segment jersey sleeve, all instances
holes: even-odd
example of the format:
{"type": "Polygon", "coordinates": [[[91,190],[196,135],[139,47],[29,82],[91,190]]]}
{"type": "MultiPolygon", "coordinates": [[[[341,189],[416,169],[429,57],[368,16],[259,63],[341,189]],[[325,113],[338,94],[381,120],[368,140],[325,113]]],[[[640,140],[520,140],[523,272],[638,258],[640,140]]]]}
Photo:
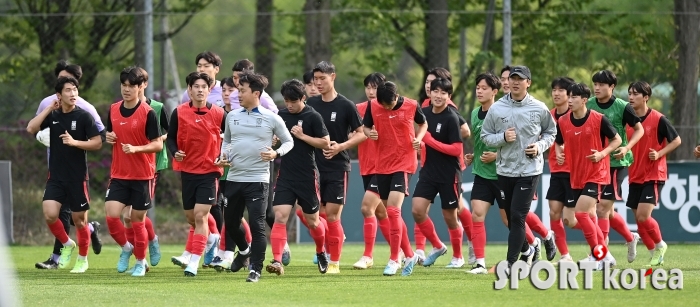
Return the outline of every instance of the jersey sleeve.
{"type": "Polygon", "coordinates": [[[374,127],[374,124],[371,111],[372,107],[371,106],[371,102],[368,102],[366,108],[365,113],[362,120],[362,123],[365,127],[372,128],[373,125],[374,127]]]}
{"type": "Polygon", "coordinates": [[[281,143],[280,147],[277,150],[280,156],[284,156],[286,154],[291,151],[294,146],[294,142],[290,132],[288,130],[282,118],[276,114],[272,114],[274,124],[273,128],[273,132],[279,139],[281,143]]]}
{"type": "Polygon", "coordinates": [[[111,119],[111,107],[110,107],[107,113],[107,119],[105,123],[105,131],[110,132],[112,132],[113,131],[111,119]]]}
{"type": "Polygon", "coordinates": [[[50,127],[52,119],[52,115],[53,111],[46,116],[46,117],[42,122],[40,126],[41,131],[42,130],[46,128],[50,127]]]}
{"type": "Polygon", "coordinates": [[[426,118],[420,106],[417,106],[416,109],[414,116],[414,122],[417,124],[421,125],[425,123],[426,123],[426,118]]]}
{"type": "Polygon", "coordinates": [[[665,140],[669,143],[679,136],[678,132],[676,130],[665,116],[661,116],[659,120],[657,133],[658,137],[658,142],[661,143],[665,140]]]}
{"type": "Polygon", "coordinates": [[[641,120],[636,114],[632,106],[628,103],[625,107],[625,108],[623,112],[623,123],[633,128],[636,124],[641,122],[641,120]]]}
{"type": "Polygon", "coordinates": [[[96,123],[95,120],[91,114],[86,112],[82,115],[80,119],[85,130],[84,132],[87,140],[100,135],[100,131],[99,131],[96,123]]]}
{"type": "Polygon", "coordinates": [[[158,121],[156,113],[154,110],[149,110],[146,121],[145,134],[148,139],[149,140],[153,140],[159,138],[161,135],[160,128],[158,124],[158,121]]]}
{"type": "Polygon", "coordinates": [[[311,119],[312,121],[312,130],[313,134],[312,137],[321,138],[326,137],[324,136],[329,136],[329,133],[322,118],[320,114],[316,113],[312,113],[311,119]]]}
{"type": "Polygon", "coordinates": [[[165,110],[164,107],[161,109],[160,116],[160,126],[163,131],[168,131],[169,127],[169,120],[165,110]]]}
{"type": "Polygon", "coordinates": [[[618,133],[617,131],[609,120],[605,117],[601,117],[601,137],[604,137],[608,139],[613,139],[618,133]]]}
{"type": "Polygon", "coordinates": [[[177,143],[177,139],[178,121],[177,108],[173,110],[173,111],[170,117],[170,123],[168,133],[168,137],[166,141],[166,146],[172,157],[178,150],[177,143]]]}
{"type": "Polygon", "coordinates": [[[460,143],[462,142],[461,133],[458,116],[454,113],[454,120],[452,120],[448,121],[448,123],[449,127],[447,127],[449,132],[448,135],[447,144],[460,143]]]}
{"type": "Polygon", "coordinates": [[[556,127],[557,131],[557,134],[555,138],[555,142],[560,145],[563,145],[564,143],[563,134],[559,124],[557,123],[556,127]]]}
{"type": "MultiPolygon", "coordinates": [[[[347,103],[347,109],[348,109],[347,113],[349,117],[348,120],[349,126],[350,124],[351,131],[354,131],[363,125],[362,119],[354,103],[353,103],[349,101],[347,103]]],[[[369,105],[368,108],[369,110],[369,105]]]]}
{"type": "Polygon", "coordinates": [[[226,127],[228,112],[224,111],[224,115],[223,115],[221,124],[220,128],[222,133],[224,133],[226,131],[226,127]]]}

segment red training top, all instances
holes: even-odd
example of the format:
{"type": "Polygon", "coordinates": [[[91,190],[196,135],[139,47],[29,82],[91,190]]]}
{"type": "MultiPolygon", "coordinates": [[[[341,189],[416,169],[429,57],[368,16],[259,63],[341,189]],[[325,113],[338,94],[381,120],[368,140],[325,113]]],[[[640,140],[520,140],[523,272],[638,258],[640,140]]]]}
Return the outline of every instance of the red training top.
{"type": "Polygon", "coordinates": [[[185,153],[186,157],[181,163],[173,159],[173,170],[180,171],[192,174],[201,174],[218,173],[220,177],[223,173],[223,169],[214,164],[216,160],[219,156],[221,144],[221,124],[225,115],[223,108],[212,105],[211,109],[190,107],[191,103],[186,103],[177,106],[177,148],[185,153]],[[207,112],[201,115],[194,112],[207,112]]]}
{"type": "Polygon", "coordinates": [[[590,113],[585,123],[579,127],[574,126],[571,120],[572,113],[570,111],[569,116],[562,116],[559,120],[559,124],[564,140],[565,156],[572,166],[571,170],[570,179],[572,189],[583,189],[586,183],[594,183],[603,185],[607,185],[610,180],[610,163],[608,158],[606,157],[596,163],[586,158],[592,153],[591,148],[601,152],[604,148],[601,138],[601,124],[603,115],[593,110],[589,110],[590,113]]]}
{"type": "Polygon", "coordinates": [[[415,173],[417,166],[417,152],[413,147],[412,142],[415,137],[414,120],[415,114],[418,107],[417,101],[404,97],[403,103],[399,109],[395,110],[386,110],[374,99],[371,103],[371,110],[373,121],[379,137],[377,141],[377,148],[382,148],[376,152],[376,174],[392,174],[398,172],[415,173]]]}
{"type": "MultiPolygon", "coordinates": [[[[549,151],[548,159],[550,171],[550,173],[570,173],[570,169],[568,159],[566,159],[562,166],[557,163],[555,145],[556,147],[556,143],[554,143],[549,151]]],[[[564,114],[560,114],[557,118],[556,108],[552,108],[551,111],[552,116],[557,120],[565,115],[569,114],[570,112],[568,109],[564,114]]]]}
{"type": "MultiPolygon", "coordinates": [[[[359,162],[360,174],[363,176],[374,174],[376,172],[377,142],[369,138],[364,141],[358,145],[358,158],[359,162]]],[[[358,112],[361,116],[365,116],[366,109],[369,102],[365,101],[356,105],[358,112]]]]}
{"type": "MultiPolygon", "coordinates": [[[[643,121],[642,124],[644,128],[644,134],[637,144],[631,150],[634,158],[634,162],[629,168],[629,183],[634,183],[641,184],[648,181],[664,181],[668,179],[666,155],[653,162],[649,157],[649,149],[653,149],[658,152],[665,147],[667,143],[665,138],[663,142],[659,143],[658,138],[659,123],[663,115],[659,112],[652,109],[643,121]]],[[[627,126],[627,133],[629,138],[634,133],[634,128],[627,126]]]]}
{"type": "MultiPolygon", "coordinates": [[[[147,145],[151,142],[146,135],[146,128],[148,113],[153,109],[146,103],[140,103],[137,110],[130,116],[126,117],[121,116],[120,108],[124,101],[120,101],[110,106],[109,114],[112,130],[118,138],[119,143],[128,144],[139,146],[147,145]]],[[[113,146],[112,155],[111,178],[117,179],[134,180],[149,180],[154,178],[156,165],[155,161],[156,153],[147,153],[125,154],[121,146],[113,146]]]]}

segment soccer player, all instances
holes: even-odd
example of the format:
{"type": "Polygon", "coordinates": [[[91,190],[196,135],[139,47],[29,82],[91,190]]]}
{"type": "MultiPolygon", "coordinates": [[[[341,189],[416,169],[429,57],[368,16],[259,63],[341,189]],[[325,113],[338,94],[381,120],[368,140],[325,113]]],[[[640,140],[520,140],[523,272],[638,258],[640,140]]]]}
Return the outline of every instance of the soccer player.
{"type": "MultiPolygon", "coordinates": [[[[56,65],[54,71],[56,78],[63,77],[71,77],[79,81],[82,76],[82,68],[76,64],[68,64],[65,60],[61,60],[56,65]]],[[[35,263],[36,269],[57,269],[60,253],[60,249],[64,246],[57,238],[54,243],[54,247],[52,255],[46,261],[35,263]]],[[[104,140],[104,126],[100,117],[93,105],[86,101],[79,96],[76,101],[76,106],[88,112],[94,119],[97,127],[104,140]]],[[[90,229],[92,250],[96,254],[100,254],[102,246],[101,240],[99,237],[99,231],[101,226],[96,220],[87,224],[90,229]]],[[[60,210],[59,217],[65,228],[66,233],[70,233],[70,227],[73,223],[70,210],[69,205],[65,205],[60,210]]],[[[36,138],[47,147],[47,160],[50,155],[50,128],[46,128],[36,134],[36,138]]],[[[59,99],[55,93],[41,100],[35,116],[37,116],[45,109],[52,106],[55,101],[59,99]]]]}
{"type": "MultiPolygon", "coordinates": [[[[557,146],[555,148],[559,165],[565,160],[572,166],[570,178],[575,204],[575,216],[592,251],[597,245],[606,245],[602,232],[598,229],[593,221],[593,215],[592,210],[600,198],[604,185],[609,184],[610,161],[605,157],[614,151],[621,143],[621,138],[609,120],[601,114],[587,108],[587,102],[591,94],[590,90],[584,83],[578,83],[570,86],[567,90],[571,112],[559,118],[556,139],[557,146]]],[[[609,251],[603,260],[598,262],[597,269],[601,270],[605,261],[615,266],[615,259],[609,251]]]]}
{"type": "Polygon", "coordinates": [[[328,148],[330,144],[330,138],[320,114],[305,104],[304,86],[301,81],[294,79],[282,84],[281,91],[286,107],[278,113],[293,136],[294,147],[283,157],[274,191],[273,209],[275,216],[275,223],[270,234],[273,260],[265,269],[270,273],[283,274],[282,255],[284,248],[287,243],[287,223],[295,203],[299,204],[304,213],[304,217],[316,246],[319,273],[325,274],[328,268],[328,260],[324,251],[325,237],[325,227],[319,216],[320,198],[318,192],[317,169],[315,159],[315,148],[328,148]]]}
{"type": "Polygon", "coordinates": [[[50,126],[50,147],[54,150],[49,158],[49,174],[44,193],[42,205],[45,219],[50,231],[63,244],[58,261],[58,268],[64,268],[70,263],[72,254],[76,246],[76,242],[70,239],[63,224],[58,218],[63,205],[69,206],[76,229],[79,251],[79,256],[71,273],[84,273],[88,268],[87,256],[90,239],[87,217],[89,208],[89,196],[87,182],[88,175],[86,159],[87,151],[95,151],[100,149],[102,145],[102,139],[92,116],[86,111],[75,105],[78,99],[78,80],[71,77],[59,77],[55,86],[56,95],[58,99],[50,106],[46,108],[28,123],[27,131],[33,135],[50,126]]]}
{"type": "Polygon", "coordinates": [[[412,174],[417,170],[416,150],[420,150],[422,141],[428,128],[425,117],[417,101],[398,95],[397,86],[392,82],[386,82],[378,85],[376,92],[376,102],[370,102],[363,117],[363,131],[366,136],[377,142],[376,147],[384,149],[377,152],[375,173],[370,182],[369,189],[377,194],[387,209],[388,218],[390,222],[390,256],[389,261],[383,272],[384,276],[393,276],[400,267],[399,258],[399,251],[403,250],[406,257],[404,268],[402,272],[403,276],[411,275],[417,260],[411,248],[404,222],[401,216],[401,208],[405,196],[409,195],[408,185],[412,174]],[[414,123],[418,125],[417,132],[414,128],[414,123]]]}
{"type": "MultiPolygon", "coordinates": [[[[249,72],[254,73],[254,63],[247,59],[243,59],[234,63],[234,65],[232,68],[232,77],[236,88],[240,88],[240,76],[244,73],[249,72]]],[[[260,96],[260,106],[273,112],[276,114],[278,113],[278,109],[274,101],[268,93],[263,90],[260,96]]],[[[242,107],[239,100],[239,94],[238,90],[234,90],[231,94],[230,98],[231,108],[234,110],[238,109],[242,107]]],[[[275,221],[272,218],[271,221],[275,221]]]]}
{"type": "Polygon", "coordinates": [[[506,65],[501,69],[500,74],[500,79],[502,86],[502,90],[505,96],[506,95],[510,93],[510,87],[509,78],[512,67],[508,65],[506,65]]]}
{"type": "Polygon", "coordinates": [[[140,95],[143,90],[146,80],[142,69],[138,67],[126,67],[120,74],[121,92],[123,100],[111,105],[106,123],[107,142],[113,145],[111,174],[108,188],[105,198],[105,213],[110,234],[122,249],[116,269],[120,274],[128,269],[130,255],[134,254],[136,261],[132,274],[136,277],[145,276],[147,265],[145,260],[146,250],[149,241],[144,220],[148,209],[152,208],[153,191],[155,182],[156,160],[156,153],[162,150],[163,142],[156,112],[144,101],[140,100],[140,95]],[[132,242],[127,240],[126,230],[120,218],[125,207],[131,207],[127,211],[133,234],[132,242]]]}
{"type": "MultiPolygon", "coordinates": [[[[667,248],[667,244],[663,241],[658,223],[651,215],[659,200],[659,194],[668,175],[666,156],[681,144],[681,139],[677,132],[668,119],[661,113],[648,107],[647,103],[652,94],[651,86],[647,82],[639,81],[630,84],[628,88],[629,103],[634,109],[636,114],[640,119],[645,131],[644,135],[632,150],[635,161],[629,168],[629,192],[626,205],[633,210],[641,238],[651,254],[650,266],[662,265],[667,248]]],[[[629,126],[626,133],[633,134],[633,129],[629,126]]]]}
{"type": "MultiPolygon", "coordinates": [[[[228,205],[224,212],[228,235],[232,238],[239,250],[238,254],[231,265],[231,272],[237,272],[248,264],[249,272],[246,282],[258,282],[263,266],[267,244],[265,229],[265,220],[270,172],[269,162],[288,153],[293,148],[294,143],[282,119],[270,110],[260,108],[260,98],[268,82],[264,76],[248,71],[239,76],[239,93],[241,109],[230,112],[226,118],[221,160],[230,164],[225,191],[228,205]],[[244,238],[244,234],[239,227],[245,209],[248,210],[253,243],[248,244],[244,238]],[[278,136],[282,144],[276,151],[271,149],[273,135],[278,136]]],[[[226,265],[230,263],[230,259],[223,259],[226,265]]]]}
{"type": "Polygon", "coordinates": [[[334,85],[336,74],[335,66],[323,60],[314,67],[314,82],[321,95],[308,98],[306,103],[320,113],[328,130],[331,142],[329,149],[316,149],[316,161],[319,170],[321,201],[326,208],[328,230],[326,234],[328,250],[330,254],[330,260],[327,274],[338,274],[344,233],[341,223],[341,212],[346,199],[348,180],[348,173],[350,169],[350,160],[347,149],[354,147],[366,139],[362,129],[362,124],[360,116],[354,103],[336,91],[334,85]],[[351,132],[356,132],[350,137],[351,132]]]}
{"type": "MultiPolygon", "coordinates": [[[[207,102],[223,108],[222,89],[218,80],[216,80],[216,76],[219,72],[222,62],[221,58],[217,54],[210,51],[204,51],[196,56],[195,64],[197,67],[197,72],[207,74],[213,82],[209,91],[209,95],[207,97],[207,102]]],[[[192,99],[188,89],[186,89],[181,98],[180,104],[185,104],[191,102],[192,99]]]]}
{"type": "Polygon", "coordinates": [[[530,71],[526,66],[514,66],[510,72],[509,81],[511,92],[499,100],[490,108],[482,126],[481,137],[485,145],[498,149],[496,165],[499,185],[503,194],[505,210],[509,221],[508,226],[510,230],[509,234],[507,260],[510,265],[518,260],[519,250],[521,254],[520,259],[531,264],[535,248],[528,245],[525,236],[525,229],[526,217],[530,211],[530,206],[543,169],[543,152],[552,146],[556,132],[556,126],[551,114],[544,103],[531,96],[528,92],[532,79],[530,71]]]}
{"type": "Polygon", "coordinates": [[[320,95],[320,93],[314,83],[314,74],[312,70],[307,72],[303,74],[303,80],[307,97],[311,97],[315,96],[320,95]]]}
{"type": "Polygon", "coordinates": [[[196,276],[200,258],[207,247],[212,248],[217,242],[208,243],[210,234],[217,231],[216,227],[210,227],[210,208],[216,203],[218,178],[223,174],[222,163],[217,159],[220,151],[221,131],[225,123],[225,110],[207,101],[208,95],[214,80],[206,73],[193,72],[188,75],[186,79],[191,102],[180,105],[172,112],[166,145],[170,154],[174,157],[173,170],[181,172],[183,209],[188,222],[194,228],[194,232],[190,231],[191,241],[188,237],[190,248],[186,248],[187,252],[192,254],[188,260],[183,257],[173,257],[173,263],[186,266],[184,274],[191,277],[196,276]]]}
{"type": "MultiPolygon", "coordinates": [[[[568,251],[568,246],[566,242],[566,233],[564,225],[574,228],[577,224],[574,214],[574,208],[576,204],[571,188],[570,177],[571,167],[569,162],[565,160],[561,165],[557,163],[556,148],[550,148],[548,155],[548,163],[550,170],[550,181],[548,190],[546,196],[550,210],[550,228],[554,232],[556,247],[559,251],[561,255],[559,261],[573,261],[568,251]]],[[[555,120],[556,120],[569,113],[569,98],[567,92],[568,88],[576,82],[572,79],[567,77],[558,77],[551,82],[551,90],[554,106],[550,111],[555,120]]],[[[551,261],[550,255],[548,253],[547,258],[551,261]]]]}

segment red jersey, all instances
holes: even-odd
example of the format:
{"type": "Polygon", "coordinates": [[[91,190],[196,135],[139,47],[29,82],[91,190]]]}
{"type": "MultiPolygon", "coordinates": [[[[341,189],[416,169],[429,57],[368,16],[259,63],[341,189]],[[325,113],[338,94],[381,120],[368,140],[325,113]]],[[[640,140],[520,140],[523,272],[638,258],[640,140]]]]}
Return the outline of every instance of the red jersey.
{"type": "MultiPolygon", "coordinates": [[[[649,157],[649,149],[653,149],[659,151],[665,147],[667,143],[665,139],[660,144],[658,138],[659,123],[663,115],[658,111],[651,109],[649,113],[643,121],[644,134],[637,144],[631,150],[634,158],[634,162],[629,168],[629,183],[634,183],[641,184],[648,181],[664,181],[668,179],[666,155],[653,162],[649,157]]],[[[630,138],[635,130],[627,125],[627,133],[630,138]]]]}
{"type": "MultiPolygon", "coordinates": [[[[364,141],[358,145],[358,156],[360,173],[362,176],[374,174],[376,172],[377,142],[369,138],[364,141]]],[[[367,101],[356,105],[358,112],[360,116],[364,117],[368,103],[370,103],[367,101]]]]}
{"type": "Polygon", "coordinates": [[[181,163],[173,159],[173,170],[180,171],[192,174],[203,174],[218,173],[220,177],[223,173],[223,168],[219,167],[214,164],[220,153],[221,141],[221,124],[225,115],[224,110],[220,107],[212,105],[211,109],[190,107],[190,102],[177,106],[177,148],[185,153],[186,156],[181,163]],[[201,115],[194,112],[207,112],[201,115]]]}
{"type": "Polygon", "coordinates": [[[559,125],[564,140],[565,158],[576,167],[571,168],[570,179],[572,189],[583,189],[586,183],[594,183],[604,185],[610,184],[610,163],[608,158],[604,157],[601,161],[594,163],[586,157],[592,153],[591,148],[601,152],[604,148],[601,136],[601,126],[603,115],[593,110],[589,110],[589,114],[587,119],[583,125],[579,127],[574,126],[571,120],[572,113],[566,116],[559,117],[559,125]]]}
{"type": "MultiPolygon", "coordinates": [[[[431,102],[430,98],[428,98],[424,100],[422,105],[421,107],[423,108],[431,106],[431,102]]],[[[457,109],[456,105],[450,100],[452,99],[448,99],[447,101],[447,105],[450,106],[455,107],[453,108],[457,109]]]]}
{"type": "MultiPolygon", "coordinates": [[[[566,158],[563,165],[558,165],[556,157],[556,150],[555,148],[556,144],[553,144],[549,151],[548,160],[550,171],[550,173],[570,173],[570,169],[569,164],[566,158]]],[[[569,114],[569,109],[563,114],[559,115],[559,118],[557,116],[556,107],[551,110],[552,117],[556,120],[564,116],[569,114]]]]}
{"type": "Polygon", "coordinates": [[[377,148],[383,148],[376,152],[376,174],[390,174],[398,172],[415,173],[417,166],[417,152],[413,147],[412,142],[415,137],[414,121],[416,110],[419,107],[417,101],[404,97],[403,103],[399,109],[395,110],[385,110],[376,100],[372,100],[371,107],[372,118],[379,137],[377,141],[377,148]]]}
{"type": "Polygon", "coordinates": [[[146,135],[146,126],[149,112],[153,109],[146,103],[139,103],[138,107],[131,116],[125,117],[121,115],[120,108],[124,101],[121,101],[110,105],[109,115],[111,123],[112,132],[116,134],[118,143],[113,146],[112,157],[111,178],[117,179],[134,180],[149,180],[154,178],[156,165],[155,158],[157,153],[147,153],[125,154],[121,147],[121,144],[130,144],[136,146],[141,146],[149,144],[151,142],[146,135]]]}

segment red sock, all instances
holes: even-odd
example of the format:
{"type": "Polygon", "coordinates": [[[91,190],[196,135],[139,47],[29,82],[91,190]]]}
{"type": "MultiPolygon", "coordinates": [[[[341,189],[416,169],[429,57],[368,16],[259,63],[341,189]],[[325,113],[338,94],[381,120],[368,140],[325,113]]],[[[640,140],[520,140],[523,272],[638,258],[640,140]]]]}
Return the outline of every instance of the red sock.
{"type": "Polygon", "coordinates": [[[416,250],[421,250],[425,251],[426,241],[427,240],[420,229],[420,228],[417,223],[414,223],[414,237],[416,246],[416,250]]]}
{"type": "Polygon", "coordinates": [[[645,229],[655,244],[661,242],[662,238],[660,230],[660,228],[657,222],[653,217],[650,217],[646,220],[645,225],[645,229]]]}
{"type": "Polygon", "coordinates": [[[64,228],[63,224],[60,219],[58,219],[52,224],[48,224],[48,226],[50,230],[55,237],[57,239],[61,242],[64,243],[68,242],[70,239],[64,228]]]}
{"type": "Polygon", "coordinates": [[[84,227],[80,228],[76,228],[76,232],[78,242],[77,243],[79,250],[79,255],[85,257],[88,255],[89,246],[90,242],[90,232],[89,227],[84,227]]]}
{"type": "Polygon", "coordinates": [[[274,223],[271,231],[270,238],[271,247],[273,256],[273,260],[281,262],[282,255],[284,247],[287,242],[287,232],[285,224],[278,223],[274,223]]]}
{"type": "Polygon", "coordinates": [[[367,257],[372,258],[373,252],[373,248],[375,244],[377,228],[377,220],[374,216],[372,217],[364,218],[363,230],[364,240],[365,246],[363,256],[367,257]]]}
{"type": "Polygon", "coordinates": [[[145,222],[133,222],[132,220],[131,226],[132,224],[132,229],[134,237],[134,242],[132,243],[134,246],[133,253],[136,259],[137,260],[141,260],[145,259],[148,244],[147,237],[147,231],[145,226],[145,222]]]}
{"type": "Polygon", "coordinates": [[[218,228],[217,228],[216,224],[216,220],[214,219],[213,215],[209,214],[208,217],[208,225],[209,233],[212,234],[219,234],[218,228]]]}
{"type": "MultiPolygon", "coordinates": [[[[598,244],[607,246],[605,238],[607,238],[607,236],[603,234],[602,230],[598,224],[596,223],[594,223],[597,238],[598,244]]],[[[593,219],[592,217],[591,219],[593,219]]]]}
{"type": "Polygon", "coordinates": [[[325,212],[321,212],[320,211],[319,216],[327,220],[327,214],[325,212]]]}
{"type": "Polygon", "coordinates": [[[327,246],[328,244],[328,250],[331,256],[331,261],[337,262],[340,258],[340,247],[342,238],[341,235],[340,225],[340,221],[334,221],[332,222],[327,222],[328,226],[328,232],[326,236],[327,246]]]}
{"type": "Polygon", "coordinates": [[[479,259],[485,258],[486,232],[484,222],[473,222],[472,237],[472,244],[476,258],[479,259]]]}
{"type": "Polygon", "coordinates": [[[387,212],[388,218],[390,222],[390,260],[397,261],[398,263],[398,259],[402,237],[402,220],[401,213],[400,209],[396,207],[391,206],[387,208],[387,212]]]}
{"type": "Polygon", "coordinates": [[[248,222],[244,219],[241,220],[241,225],[243,226],[245,234],[245,239],[249,246],[251,244],[252,240],[252,234],[248,222]]]}
{"type": "Polygon", "coordinates": [[[607,238],[609,234],[610,228],[610,221],[608,217],[602,218],[598,217],[597,225],[598,225],[602,233],[603,237],[603,238],[607,238]]]}
{"type": "Polygon", "coordinates": [[[221,237],[219,243],[219,250],[224,251],[226,250],[226,236],[225,238],[226,230],[225,225],[222,226],[221,237]]]}
{"type": "Polygon", "coordinates": [[[147,232],[148,240],[149,242],[154,240],[156,235],[155,233],[151,219],[146,216],[144,220],[145,226],[147,232]]]}
{"type": "Polygon", "coordinates": [[[194,234],[195,228],[191,226],[189,230],[188,238],[186,243],[185,250],[185,251],[189,252],[193,254],[193,248],[194,234]]]}
{"type": "Polygon", "coordinates": [[[541,220],[535,213],[531,212],[529,212],[526,216],[526,222],[534,232],[538,234],[540,237],[545,238],[548,234],[548,230],[543,224],[541,220]]]}
{"type": "Polygon", "coordinates": [[[206,235],[200,234],[194,234],[191,246],[192,246],[192,250],[190,251],[193,255],[197,255],[201,256],[204,252],[206,245],[208,239],[206,235]]]}
{"type": "Polygon", "coordinates": [[[470,211],[465,207],[464,207],[459,214],[459,218],[463,228],[464,232],[465,235],[466,233],[467,240],[472,241],[472,230],[473,226],[472,219],[472,215],[470,211]]]}
{"type": "Polygon", "coordinates": [[[626,222],[623,218],[618,212],[614,212],[614,216],[613,217],[610,221],[610,226],[624,238],[626,242],[631,242],[633,239],[631,232],[628,227],[626,222]]]}
{"type": "Polygon", "coordinates": [[[533,245],[535,242],[535,237],[527,223],[525,223],[526,239],[528,243],[528,244],[533,245]]]}
{"type": "Polygon", "coordinates": [[[324,251],[324,246],[326,239],[326,235],[327,223],[325,219],[320,219],[321,222],[319,224],[316,228],[309,228],[310,234],[314,241],[316,246],[316,253],[319,253],[324,251]]]}
{"type": "Polygon", "coordinates": [[[388,218],[383,218],[385,219],[378,220],[378,227],[387,242],[388,244],[390,240],[390,222],[388,218]]]}
{"type": "Polygon", "coordinates": [[[557,248],[561,255],[565,255],[569,253],[567,244],[566,239],[566,232],[564,228],[563,222],[560,218],[559,220],[550,220],[550,226],[554,234],[555,240],[555,244],[557,248]]]}
{"type": "Polygon", "coordinates": [[[402,228],[401,250],[404,252],[404,256],[408,258],[412,258],[414,254],[412,249],[410,240],[408,236],[407,225],[406,227],[405,221],[401,218],[402,228]]]}
{"type": "Polygon", "coordinates": [[[421,230],[423,234],[428,240],[434,248],[442,248],[443,244],[440,240],[437,234],[432,220],[428,217],[424,222],[417,224],[421,230]]]}
{"type": "Polygon", "coordinates": [[[578,221],[578,225],[580,225],[582,230],[583,230],[584,236],[591,249],[598,245],[598,240],[596,226],[593,222],[588,212],[575,212],[575,216],[578,221]]]}
{"type": "Polygon", "coordinates": [[[299,218],[301,222],[305,227],[309,228],[309,226],[303,214],[302,210],[296,210],[296,214],[298,218],[299,218]]]}
{"type": "MultiPolygon", "coordinates": [[[[115,241],[120,247],[126,245],[128,241],[126,235],[124,226],[120,218],[106,217],[106,221],[109,229],[110,234],[115,241]]],[[[62,227],[64,226],[59,226],[62,227]]]]}
{"type": "Polygon", "coordinates": [[[130,225],[133,227],[125,228],[125,232],[127,240],[133,245],[135,245],[135,236],[134,234],[133,225],[130,225]]]}
{"type": "Polygon", "coordinates": [[[647,229],[646,229],[648,226],[646,222],[642,222],[638,220],[636,220],[638,228],[637,230],[643,243],[644,243],[648,250],[654,250],[655,248],[655,243],[654,241],[648,233],[647,229]]]}
{"type": "Polygon", "coordinates": [[[449,229],[449,234],[450,240],[453,250],[453,258],[462,258],[462,245],[463,239],[462,241],[463,233],[463,228],[458,227],[458,228],[453,229],[449,229]]]}

